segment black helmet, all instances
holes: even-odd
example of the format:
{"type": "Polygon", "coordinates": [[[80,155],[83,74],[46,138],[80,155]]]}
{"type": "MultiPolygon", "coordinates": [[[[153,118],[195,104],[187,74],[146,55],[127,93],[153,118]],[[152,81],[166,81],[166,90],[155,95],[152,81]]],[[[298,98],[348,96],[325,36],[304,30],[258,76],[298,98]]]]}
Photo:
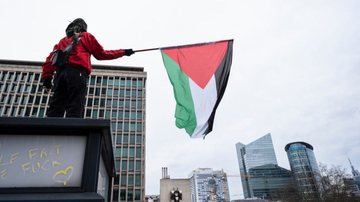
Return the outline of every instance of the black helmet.
{"type": "Polygon", "coordinates": [[[70,37],[74,35],[74,33],[86,32],[87,30],[87,25],[85,21],[81,18],[78,18],[76,19],[70,23],[66,29],[66,33],[67,37],[70,37]]]}

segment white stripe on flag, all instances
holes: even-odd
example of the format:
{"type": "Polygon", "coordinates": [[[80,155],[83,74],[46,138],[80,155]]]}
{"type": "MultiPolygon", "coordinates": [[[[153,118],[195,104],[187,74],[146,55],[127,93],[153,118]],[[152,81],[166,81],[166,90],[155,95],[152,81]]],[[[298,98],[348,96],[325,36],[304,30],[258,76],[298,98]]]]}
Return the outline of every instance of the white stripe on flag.
{"type": "Polygon", "coordinates": [[[193,100],[194,104],[195,112],[196,116],[197,126],[194,131],[191,137],[194,138],[198,138],[203,137],[203,134],[208,127],[208,120],[212,112],[217,100],[217,93],[215,76],[213,75],[212,77],[204,89],[201,88],[194,82],[189,77],[189,83],[193,100]]]}

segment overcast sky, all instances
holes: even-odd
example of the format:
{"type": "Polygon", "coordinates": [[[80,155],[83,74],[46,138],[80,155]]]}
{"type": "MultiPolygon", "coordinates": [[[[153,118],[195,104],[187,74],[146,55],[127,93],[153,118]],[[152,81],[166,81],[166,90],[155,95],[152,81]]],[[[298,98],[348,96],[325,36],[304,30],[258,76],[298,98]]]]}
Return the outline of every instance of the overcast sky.
{"type": "Polygon", "coordinates": [[[69,22],[78,17],[82,17],[88,23],[88,29],[106,49],[132,48],[137,49],[188,44],[228,39],[234,39],[233,62],[227,89],[216,114],[213,131],[204,139],[190,139],[184,130],[176,129],[174,122],[175,99],[159,51],[145,52],[111,61],[99,61],[92,59],[93,64],[144,67],[147,73],[146,160],[146,194],[160,194],[161,167],[168,166],[170,178],[186,178],[193,169],[206,167],[225,171],[229,176],[230,196],[234,199],[243,197],[236,154],[235,145],[238,141],[247,144],[266,134],[271,133],[279,165],[289,169],[289,165],[284,148],[287,143],[298,141],[304,141],[313,145],[317,161],[330,165],[340,165],[350,171],[347,158],[351,159],[355,167],[360,168],[360,11],[360,0],[271,0],[183,0],[179,1],[169,0],[94,1],[2,0],[0,4],[0,59],[43,61],[57,41],[65,35],[65,29],[69,22]]]}

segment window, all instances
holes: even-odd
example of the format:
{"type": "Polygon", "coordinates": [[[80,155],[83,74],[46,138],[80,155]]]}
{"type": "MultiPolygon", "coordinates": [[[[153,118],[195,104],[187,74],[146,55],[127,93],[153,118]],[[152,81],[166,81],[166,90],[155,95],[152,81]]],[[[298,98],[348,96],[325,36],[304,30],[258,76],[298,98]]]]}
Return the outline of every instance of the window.
{"type": "Polygon", "coordinates": [[[137,171],[141,171],[141,161],[139,160],[137,160],[135,164],[135,170],[137,171]]]}
{"type": "MultiPolygon", "coordinates": [[[[128,201],[133,201],[133,190],[132,189],[128,189],[128,192],[127,197],[128,201]]],[[[129,175],[129,177],[130,177],[130,176],[129,175]]]]}
{"type": "Polygon", "coordinates": [[[141,144],[142,142],[142,136],[140,135],[136,135],[136,144],[141,144]]]}
{"type": "Polygon", "coordinates": [[[121,167],[121,171],[126,171],[127,169],[127,160],[122,160],[121,167]]]}
{"type": "Polygon", "coordinates": [[[134,175],[133,174],[129,174],[128,179],[128,184],[129,186],[133,186],[134,184],[134,175]]]}
{"type": "Polygon", "coordinates": [[[129,157],[135,157],[135,148],[131,147],[129,149],[129,157]]]}
{"type": "Polygon", "coordinates": [[[143,124],[139,123],[137,125],[137,130],[138,132],[142,132],[142,125],[143,124]]]}
{"type": "Polygon", "coordinates": [[[136,150],[136,156],[137,158],[141,158],[142,154],[141,155],[142,151],[140,147],[137,147],[136,150]]]}
{"type": "Polygon", "coordinates": [[[128,144],[129,138],[129,136],[125,134],[123,136],[123,142],[124,144],[128,144]]]}
{"type": "Polygon", "coordinates": [[[127,157],[128,155],[128,148],[122,148],[122,157],[127,157]]]}
{"type": "Polygon", "coordinates": [[[129,166],[128,171],[134,171],[134,161],[129,161],[129,166]]]}
{"type": "Polygon", "coordinates": [[[115,157],[120,157],[121,155],[121,148],[118,147],[116,148],[115,157]]]}
{"type": "Polygon", "coordinates": [[[120,194],[120,200],[125,201],[126,199],[126,190],[125,189],[121,189],[120,194]]]}
{"type": "Polygon", "coordinates": [[[126,181],[127,177],[126,174],[121,174],[121,186],[126,186],[126,181]]]}
{"type": "MultiPolygon", "coordinates": [[[[113,201],[118,201],[119,194],[118,191],[120,190],[114,189],[113,192],[113,201]]],[[[115,184],[115,183],[114,182],[114,184],[115,184]]]]}
{"type": "Polygon", "coordinates": [[[135,191],[135,200],[141,200],[141,190],[137,189],[135,191]]]}
{"type": "Polygon", "coordinates": [[[130,144],[134,145],[135,144],[135,140],[136,136],[134,135],[130,135],[130,144]]]}
{"type": "Polygon", "coordinates": [[[141,186],[141,174],[136,174],[135,177],[135,186],[141,186]]]}
{"type": "Polygon", "coordinates": [[[118,185],[119,183],[119,175],[115,175],[114,180],[114,185],[118,185]]]}
{"type": "Polygon", "coordinates": [[[115,160],[115,167],[116,171],[119,171],[120,165],[120,160],[115,160]]]}

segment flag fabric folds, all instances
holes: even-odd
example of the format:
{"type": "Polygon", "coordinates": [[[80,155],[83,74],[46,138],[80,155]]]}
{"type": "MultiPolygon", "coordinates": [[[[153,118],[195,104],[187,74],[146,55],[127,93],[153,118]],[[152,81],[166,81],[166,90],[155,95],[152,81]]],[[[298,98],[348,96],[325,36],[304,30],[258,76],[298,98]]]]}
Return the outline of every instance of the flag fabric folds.
{"type": "Polygon", "coordinates": [[[224,94],[228,80],[232,61],[232,52],[233,40],[221,41],[201,44],[197,44],[166,48],[161,48],[161,52],[166,70],[171,83],[173,87],[174,95],[176,102],[175,116],[176,120],[176,126],[179,128],[184,128],[191,138],[204,137],[212,130],[216,110],[224,94]]]}

